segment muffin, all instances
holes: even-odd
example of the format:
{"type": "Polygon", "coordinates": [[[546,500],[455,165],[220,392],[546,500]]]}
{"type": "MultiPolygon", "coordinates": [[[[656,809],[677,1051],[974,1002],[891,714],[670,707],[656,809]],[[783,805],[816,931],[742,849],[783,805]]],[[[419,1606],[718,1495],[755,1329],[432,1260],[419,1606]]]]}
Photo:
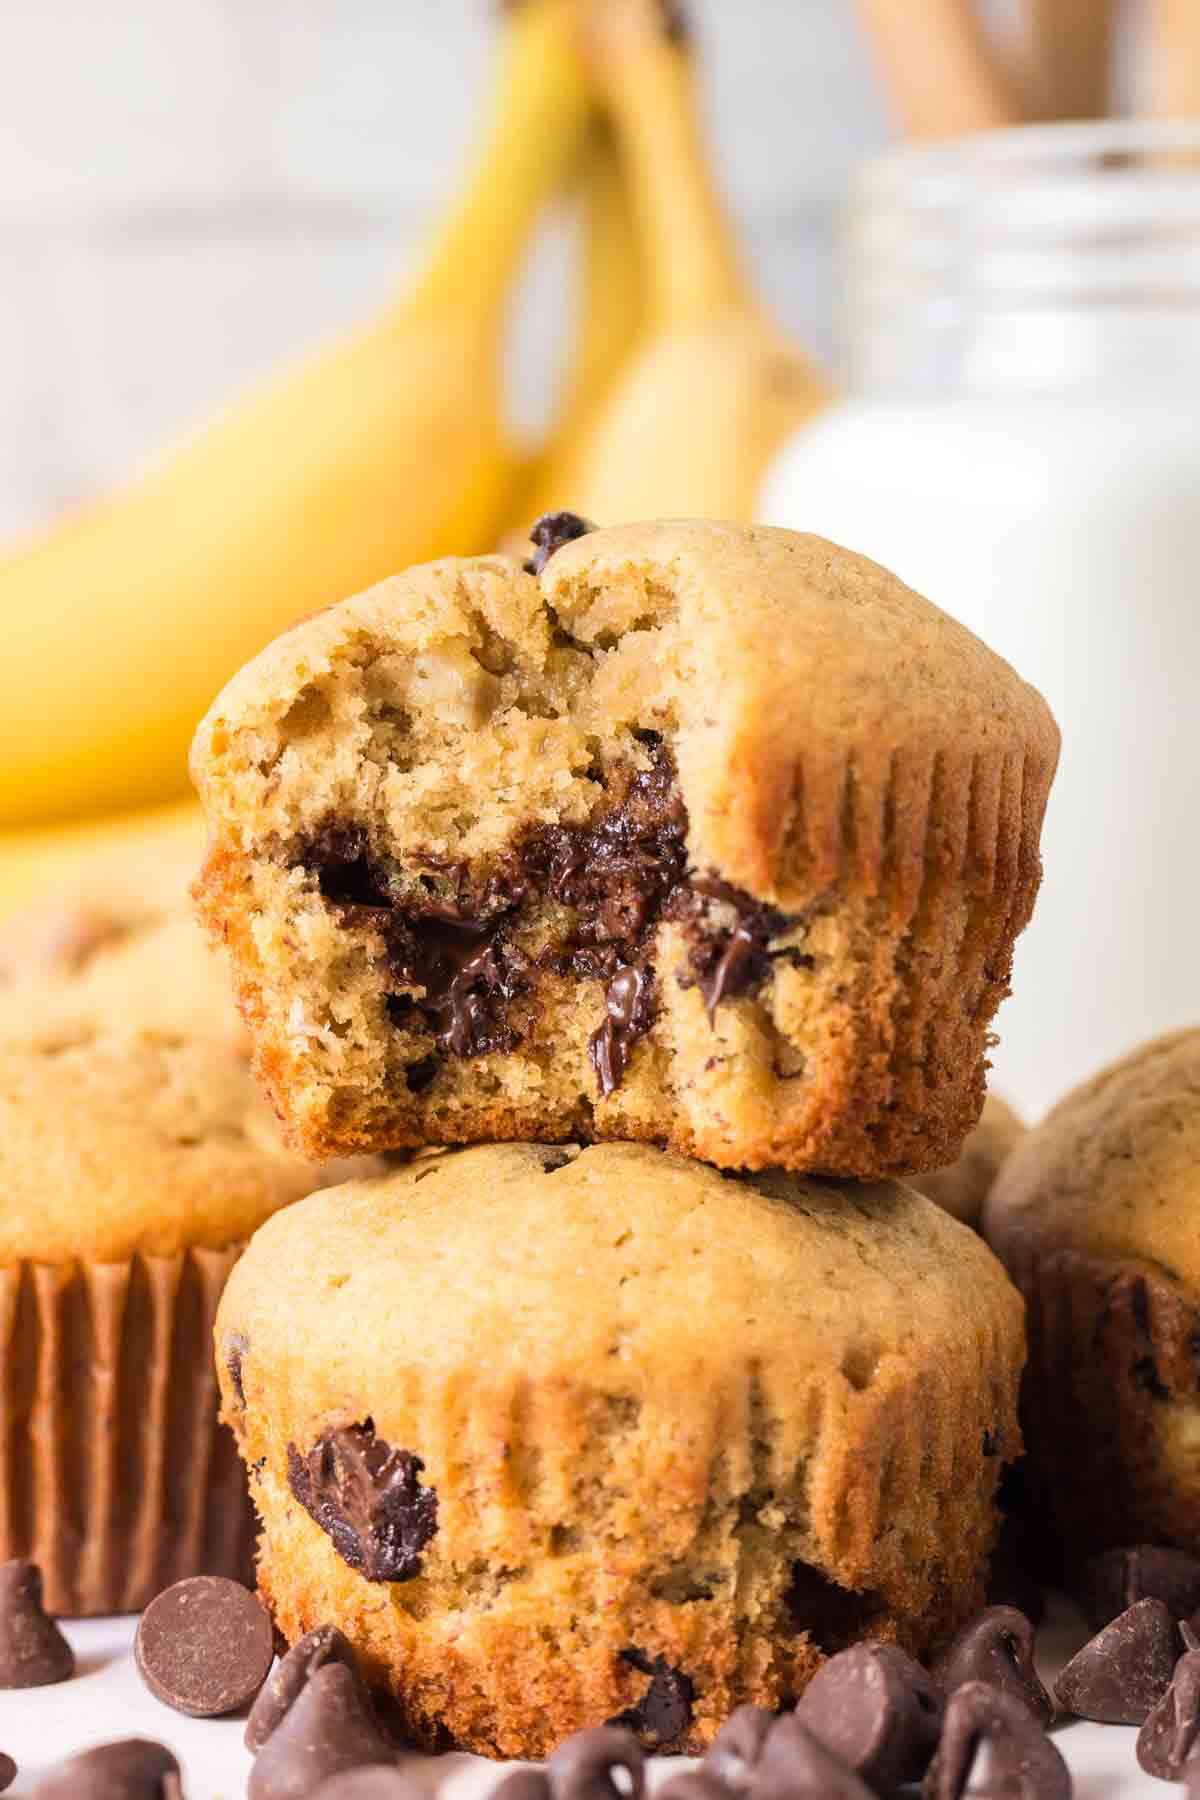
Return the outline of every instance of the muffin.
{"type": "Polygon", "coordinates": [[[1006,1161],[984,1208],[985,1233],[1027,1299],[1030,1361],[1024,1399],[1030,1455],[1048,1490],[1068,1558],[1079,1559],[1110,1546],[1149,1542],[1200,1552],[1200,1030],[1192,1029],[1152,1041],[1078,1088],[1023,1140],[1006,1161]]]}
{"type": "Polygon", "coordinates": [[[35,1028],[0,1045],[0,1560],[29,1556],[42,1567],[48,1608],[69,1615],[134,1611],[176,1578],[200,1572],[245,1576],[251,1565],[254,1523],[232,1439],[220,1424],[210,1339],[220,1292],[245,1240],[272,1212],[314,1188],[320,1175],[285,1153],[256,1094],[245,1061],[215,1042],[146,1031],[119,1033],[81,1025],[35,1028]]]}
{"type": "Polygon", "coordinates": [[[224,1415],[234,1427],[262,1523],[259,1587],[289,1642],[320,1624],[337,1624],[420,1745],[538,1757],[576,1729],[614,1719],[633,1725],[648,1748],[699,1751],[740,1702],[776,1706],[799,1691],[826,1657],[866,1634],[923,1655],[952,1633],[980,1602],[995,1526],[993,1498],[1002,1464],[1019,1452],[1016,1402],[1023,1351],[1022,1303],[983,1242],[903,1185],[844,1186],[775,1173],[739,1179],[644,1145],[507,1145],[424,1155],[386,1178],[331,1189],[278,1215],[257,1233],[226,1288],[216,1332],[224,1415]]]}
{"type": "Polygon", "coordinates": [[[729,1167],[783,1167],[868,1176],[950,1163],[980,1112],[988,1031],[1040,879],[1038,837],[1059,741],[1045,702],[972,635],[875,565],[812,536],[730,525],[668,522],[589,532],[557,549],[537,576],[501,555],[424,565],[307,620],[266,648],[220,695],[196,734],[192,766],[211,832],[197,899],[209,930],[227,944],[259,1071],[292,1142],[308,1154],[498,1139],[651,1140],[729,1167]]]}
{"type": "Polygon", "coordinates": [[[0,921],[0,1036],[36,1021],[47,1027],[89,1020],[222,1040],[246,1054],[248,1047],[224,959],[213,951],[196,923],[187,890],[199,858],[198,848],[185,844],[143,848],[86,862],[68,887],[52,891],[0,921]]]}
{"type": "Polygon", "coordinates": [[[952,1216],[976,1229],[979,1225],[986,1197],[1002,1164],[1027,1129],[1012,1107],[998,1095],[988,1092],[978,1124],[969,1135],[957,1160],[947,1168],[914,1176],[913,1184],[952,1216]]]}

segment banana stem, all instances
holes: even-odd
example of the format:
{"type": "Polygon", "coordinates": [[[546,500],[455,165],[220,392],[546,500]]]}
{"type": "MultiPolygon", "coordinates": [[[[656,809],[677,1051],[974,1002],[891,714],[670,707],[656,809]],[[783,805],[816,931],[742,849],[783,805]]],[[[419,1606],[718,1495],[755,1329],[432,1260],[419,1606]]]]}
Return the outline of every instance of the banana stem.
{"type": "Polygon", "coordinates": [[[686,323],[746,304],[747,287],[731,228],[715,188],[699,118],[692,66],[685,48],[663,29],[661,10],[650,0],[626,30],[616,16],[631,10],[610,0],[594,0],[599,9],[613,8],[599,38],[597,59],[606,100],[628,168],[643,254],[651,309],[660,325],[686,323]]]}
{"type": "Polygon", "coordinates": [[[562,180],[583,142],[591,112],[591,92],[575,37],[569,0],[525,0],[511,12],[505,31],[492,117],[465,189],[428,248],[423,266],[406,298],[406,306],[435,310],[466,304],[483,316],[498,310],[507,296],[514,264],[542,205],[562,180]]]}

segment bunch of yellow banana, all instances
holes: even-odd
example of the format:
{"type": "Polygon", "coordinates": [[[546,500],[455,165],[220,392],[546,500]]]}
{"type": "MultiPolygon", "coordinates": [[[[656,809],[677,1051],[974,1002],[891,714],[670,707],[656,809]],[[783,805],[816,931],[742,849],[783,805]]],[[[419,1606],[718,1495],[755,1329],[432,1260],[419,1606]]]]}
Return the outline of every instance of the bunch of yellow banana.
{"type": "Polygon", "coordinates": [[[819,379],[750,292],[717,196],[698,118],[691,50],[669,25],[665,0],[522,0],[507,7],[492,119],[472,176],[408,289],[369,324],[260,387],[133,486],[0,561],[5,656],[0,661],[0,908],[69,867],[90,847],[195,828],[186,807],[122,816],[124,810],[183,793],[193,724],[232,670],[297,618],[416,560],[519,540],[539,512],[567,507],[608,523],[656,514],[751,518],[763,469],[777,447],[825,397],[819,379]],[[532,458],[506,427],[501,375],[509,297],[535,219],[575,169],[584,223],[577,347],[547,441],[532,458]],[[105,824],[46,825],[105,812],[105,824]]]}
{"type": "Polygon", "coordinates": [[[713,181],[700,128],[691,52],[677,30],[677,11],[660,0],[596,0],[586,11],[586,40],[600,99],[612,129],[631,201],[646,290],[639,340],[630,358],[549,459],[523,523],[550,507],[568,508],[605,524],[650,517],[695,516],[751,520],[764,470],[776,450],[828,396],[813,366],[770,318],[747,282],[713,181]]]}
{"type": "Polygon", "coordinates": [[[0,564],[4,651],[0,664],[0,826],[127,806],[185,791],[187,746],[196,721],[224,680],[267,640],[300,616],[427,556],[489,549],[515,502],[522,458],[501,421],[501,349],[514,270],[534,221],[584,143],[592,115],[591,94],[578,48],[574,0],[525,0],[507,14],[494,117],[475,174],[410,289],[372,323],[261,387],[129,490],[52,531],[0,564]]]}

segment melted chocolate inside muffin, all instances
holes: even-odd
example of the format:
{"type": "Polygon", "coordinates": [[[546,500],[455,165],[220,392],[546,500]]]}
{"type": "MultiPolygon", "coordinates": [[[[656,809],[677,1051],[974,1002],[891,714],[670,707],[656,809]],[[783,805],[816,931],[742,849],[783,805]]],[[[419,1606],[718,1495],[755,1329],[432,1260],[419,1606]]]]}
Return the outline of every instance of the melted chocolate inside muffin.
{"type": "Polygon", "coordinates": [[[419,1093],[435,1081],[441,1058],[511,1052],[536,1028],[538,979],[546,971],[603,983],[603,1012],[587,1046],[602,1096],[619,1087],[636,1044],[655,1024],[659,976],[650,953],[661,920],[674,922],[687,942],[687,963],[675,973],[682,986],[699,986],[711,1019],[724,1000],[757,992],[769,977],[775,957],[806,961],[798,949],[770,947],[798,921],[714,875],[688,871],[686,845],[688,823],[672,753],[657,732],[638,731],[639,753],[598,777],[601,790],[591,816],[580,824],[537,825],[522,833],[502,865],[480,880],[466,864],[429,856],[420,864],[417,885],[429,898],[414,898],[411,872],[402,880],[372,858],[363,832],[331,823],[303,846],[294,860],[316,875],[322,894],[345,927],[375,926],[386,937],[391,983],[386,1009],[398,1026],[429,1032],[436,1049],[407,1067],[408,1088],[419,1093]],[[549,902],[568,916],[555,939],[532,953],[516,940],[535,906],[549,902]]]}

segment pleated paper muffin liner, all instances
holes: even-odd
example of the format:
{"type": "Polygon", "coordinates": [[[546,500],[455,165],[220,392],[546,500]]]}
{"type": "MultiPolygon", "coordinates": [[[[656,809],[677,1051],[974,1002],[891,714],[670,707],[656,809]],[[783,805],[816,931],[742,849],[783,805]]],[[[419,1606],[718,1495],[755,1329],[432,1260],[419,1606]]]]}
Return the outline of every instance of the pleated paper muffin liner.
{"type": "Polygon", "coordinates": [[[46,1265],[23,1261],[0,1270],[0,1559],[29,1556],[41,1566],[48,1610],[64,1616],[83,1616],[139,1610],[172,1581],[200,1573],[250,1578],[256,1525],[231,1434],[218,1421],[219,1400],[211,1337],[220,1294],[243,1245],[101,1264],[46,1265]]]}
{"type": "Polygon", "coordinates": [[[372,1684],[390,1695],[413,1742],[506,1757],[544,1755],[572,1731],[631,1712],[648,1748],[701,1754],[730,1710],[746,1701],[775,1708],[795,1698],[827,1656],[866,1635],[928,1655],[981,1605],[997,1521],[992,1498],[1002,1462],[1021,1450],[1016,1415],[1020,1330],[1011,1313],[1004,1327],[991,1323],[960,1368],[850,1372],[843,1383],[834,1372],[793,1396],[790,1425],[770,1424],[759,1373],[662,1410],[556,1383],[482,1395],[471,1381],[423,1394],[400,1441],[418,1445],[438,1497],[438,1526],[411,1581],[368,1581],[305,1507],[282,1455],[280,1414],[267,1401],[261,1357],[240,1428],[264,1524],[259,1586],[288,1641],[329,1620],[348,1635],[372,1684]],[[655,1686],[687,1697],[670,1711],[676,1736],[654,1736],[646,1695],[655,1686]],[[785,1457],[775,1438],[800,1433],[785,1457]]]}

